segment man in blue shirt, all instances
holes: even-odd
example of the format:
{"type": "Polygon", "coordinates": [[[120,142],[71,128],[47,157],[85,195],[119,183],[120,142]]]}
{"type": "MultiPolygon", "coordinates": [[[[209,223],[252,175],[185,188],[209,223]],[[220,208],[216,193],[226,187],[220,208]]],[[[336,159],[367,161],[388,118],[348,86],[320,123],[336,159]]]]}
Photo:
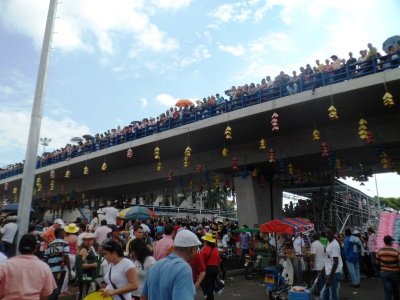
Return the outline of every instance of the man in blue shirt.
{"type": "Polygon", "coordinates": [[[351,278],[353,287],[360,287],[360,254],[362,247],[361,242],[358,237],[352,235],[350,228],[345,230],[344,248],[344,252],[346,261],[351,278]]]}
{"type": "Polygon", "coordinates": [[[159,299],[166,300],[193,300],[195,297],[195,289],[192,276],[192,271],[190,266],[188,263],[194,256],[201,243],[195,234],[188,230],[180,230],[176,235],[174,242],[174,252],[159,261],[151,267],[147,275],[142,291],[141,300],[155,300],[159,299]]]}

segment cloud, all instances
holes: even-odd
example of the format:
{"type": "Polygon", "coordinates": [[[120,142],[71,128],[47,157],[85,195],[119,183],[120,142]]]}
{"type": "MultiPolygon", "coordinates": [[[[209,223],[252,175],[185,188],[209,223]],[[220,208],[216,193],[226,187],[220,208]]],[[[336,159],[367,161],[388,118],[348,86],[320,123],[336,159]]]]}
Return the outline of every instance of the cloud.
{"type": "Polygon", "coordinates": [[[249,2],[238,2],[230,4],[223,4],[219,6],[208,14],[214,21],[206,27],[213,28],[218,28],[222,24],[232,22],[236,22],[241,23],[247,21],[251,17],[252,11],[248,6],[252,6],[256,4],[254,0],[249,2]]]}
{"type": "Polygon", "coordinates": [[[211,55],[208,49],[203,45],[198,45],[200,46],[196,46],[196,48],[193,52],[191,56],[182,57],[178,59],[175,63],[176,67],[182,68],[189,67],[189,66],[200,62],[211,57],[211,55]]]}
{"type": "Polygon", "coordinates": [[[156,102],[163,105],[167,107],[171,107],[174,106],[178,99],[168,94],[164,93],[156,96],[156,102]]]}
{"type": "MultiPolygon", "coordinates": [[[[70,0],[59,4],[57,10],[57,17],[54,28],[53,46],[64,51],[80,50],[89,51],[96,49],[107,55],[112,55],[117,44],[116,39],[123,35],[130,41],[134,48],[142,48],[157,52],[176,50],[179,46],[179,42],[170,37],[151,21],[150,16],[158,11],[156,9],[166,9],[176,10],[190,4],[190,0],[153,0],[153,7],[149,2],[142,0],[135,1],[127,0],[120,0],[116,2],[105,0],[70,0]]],[[[6,26],[15,31],[22,33],[32,39],[37,49],[41,48],[49,1],[5,0],[0,11],[0,16],[6,26]]]]}
{"type": "Polygon", "coordinates": [[[218,47],[219,50],[229,53],[235,56],[241,56],[245,55],[246,50],[244,46],[243,45],[231,46],[225,46],[221,44],[218,47]]]}
{"type": "Polygon", "coordinates": [[[148,100],[146,98],[142,98],[140,99],[142,108],[144,108],[148,106],[148,100]]]}

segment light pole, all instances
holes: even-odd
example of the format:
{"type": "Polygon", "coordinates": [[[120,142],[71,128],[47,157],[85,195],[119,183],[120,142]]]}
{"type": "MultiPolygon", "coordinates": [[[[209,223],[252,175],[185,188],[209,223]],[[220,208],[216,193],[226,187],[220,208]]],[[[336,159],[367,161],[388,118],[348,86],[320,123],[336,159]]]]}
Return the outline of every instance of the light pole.
{"type": "Polygon", "coordinates": [[[52,140],[52,139],[45,137],[44,138],[40,138],[40,143],[43,147],[43,153],[45,153],[45,149],[48,145],[49,147],[49,145],[52,140]]]}

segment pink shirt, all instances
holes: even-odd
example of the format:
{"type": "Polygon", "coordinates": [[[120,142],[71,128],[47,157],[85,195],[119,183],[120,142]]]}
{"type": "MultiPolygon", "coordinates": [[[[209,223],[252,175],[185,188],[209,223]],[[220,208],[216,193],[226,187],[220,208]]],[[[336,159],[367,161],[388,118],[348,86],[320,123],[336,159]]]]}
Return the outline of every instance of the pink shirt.
{"type": "Polygon", "coordinates": [[[376,252],[377,248],[376,250],[377,244],[377,240],[376,233],[375,235],[374,233],[370,235],[368,239],[368,250],[370,253],[375,252],[376,252]]]}
{"type": "Polygon", "coordinates": [[[112,230],[108,227],[103,225],[97,228],[94,233],[95,238],[97,243],[101,245],[107,238],[107,234],[111,232],[112,230]]]}
{"type": "Polygon", "coordinates": [[[156,244],[154,248],[154,257],[157,261],[169,255],[174,247],[174,243],[172,237],[169,235],[164,235],[156,244]]]}
{"type": "Polygon", "coordinates": [[[49,296],[57,286],[50,269],[48,265],[40,260],[35,255],[20,255],[11,258],[7,261],[0,265],[0,298],[7,300],[36,300],[43,296],[49,296]]]}

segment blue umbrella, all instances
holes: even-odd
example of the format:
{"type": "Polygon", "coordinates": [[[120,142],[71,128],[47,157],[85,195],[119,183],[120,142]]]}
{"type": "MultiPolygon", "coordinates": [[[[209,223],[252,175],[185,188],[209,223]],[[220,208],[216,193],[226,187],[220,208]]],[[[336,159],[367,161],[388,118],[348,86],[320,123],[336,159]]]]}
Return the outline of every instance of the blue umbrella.
{"type": "MultiPolygon", "coordinates": [[[[10,203],[10,204],[3,206],[0,210],[0,211],[17,212],[18,210],[18,203],[10,203]]],[[[34,213],[35,211],[32,207],[31,209],[31,213],[34,213]]]]}
{"type": "Polygon", "coordinates": [[[398,35],[390,37],[387,39],[386,39],[382,46],[382,49],[387,53],[390,46],[396,47],[395,46],[400,44],[398,44],[400,41],[400,36],[398,35]]]}

